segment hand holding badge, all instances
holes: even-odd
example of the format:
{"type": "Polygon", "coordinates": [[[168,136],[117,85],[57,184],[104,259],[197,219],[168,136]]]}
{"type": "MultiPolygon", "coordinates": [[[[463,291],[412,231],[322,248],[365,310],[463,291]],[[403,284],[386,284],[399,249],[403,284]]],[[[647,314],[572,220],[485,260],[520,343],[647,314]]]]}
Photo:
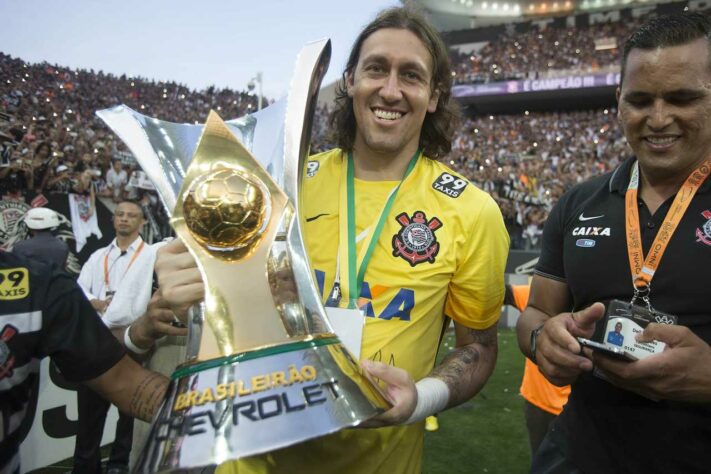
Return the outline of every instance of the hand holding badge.
{"type": "Polygon", "coordinates": [[[640,360],[664,351],[666,344],[660,341],[639,342],[636,337],[641,334],[649,323],[667,324],[674,325],[679,320],[676,316],[658,311],[652,307],[651,300],[652,280],[668,244],[697,190],[711,172],[711,158],[708,158],[688,176],[675,198],[645,258],[643,254],[638,208],[639,163],[635,161],[625,198],[625,217],[627,244],[634,293],[631,302],[612,300],[607,307],[603,340],[599,341],[580,340],[582,344],[629,361],[640,360]]]}
{"type": "Polygon", "coordinates": [[[137,472],[158,472],[198,468],[263,453],[354,426],[389,408],[381,392],[364,377],[358,364],[332,331],[313,280],[301,233],[300,198],[301,177],[306,173],[306,158],[316,95],[330,58],[330,41],[309,43],[299,55],[286,106],[281,101],[251,116],[225,123],[212,111],[204,127],[169,123],[146,117],[122,106],[97,113],[124,140],[150,178],[172,218],[171,224],[197,261],[206,287],[204,316],[194,309],[189,320],[188,360],[175,370],[166,398],[151,427],[151,434],[137,465],[137,472]]]}

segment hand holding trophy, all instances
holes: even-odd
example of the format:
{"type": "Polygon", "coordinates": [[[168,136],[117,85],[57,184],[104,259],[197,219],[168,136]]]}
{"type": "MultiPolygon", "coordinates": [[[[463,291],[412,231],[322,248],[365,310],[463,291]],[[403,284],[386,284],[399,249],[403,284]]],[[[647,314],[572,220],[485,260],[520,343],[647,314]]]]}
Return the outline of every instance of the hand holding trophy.
{"type": "Polygon", "coordinates": [[[389,407],[379,390],[361,373],[361,369],[331,329],[313,281],[301,233],[299,179],[304,175],[315,98],[330,58],[330,42],[322,41],[307,45],[300,54],[285,108],[282,101],[252,116],[225,123],[212,111],[204,127],[169,123],[146,117],[122,106],[97,113],[124,140],[151,179],[172,219],[171,224],[197,261],[206,287],[204,313],[192,311],[187,361],[177,367],[165,400],[151,427],[150,437],[136,468],[139,473],[193,469],[266,452],[357,425],[389,407]]]}

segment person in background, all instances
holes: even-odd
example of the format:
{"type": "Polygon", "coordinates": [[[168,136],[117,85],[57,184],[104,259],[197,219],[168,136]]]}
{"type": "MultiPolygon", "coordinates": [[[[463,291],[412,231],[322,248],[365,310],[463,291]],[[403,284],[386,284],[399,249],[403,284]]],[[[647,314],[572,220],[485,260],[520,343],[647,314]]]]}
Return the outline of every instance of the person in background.
{"type": "Polygon", "coordinates": [[[59,224],[59,217],[56,212],[45,207],[36,207],[29,210],[25,216],[24,222],[32,235],[29,239],[18,242],[12,250],[15,254],[30,258],[49,264],[54,265],[63,270],[67,262],[67,256],[69,256],[69,248],[66,243],[60,240],[51,233],[59,224]]]}
{"type": "Polygon", "coordinates": [[[106,194],[114,200],[114,202],[119,202],[123,199],[125,187],[128,182],[128,176],[126,170],[123,169],[123,165],[121,159],[113,159],[111,168],[107,171],[106,178],[106,194]]]}
{"type": "Polygon", "coordinates": [[[48,179],[45,189],[48,192],[66,194],[71,192],[76,184],[76,179],[75,181],[73,170],[63,163],[57,167],[53,176],[48,179]]]}
{"type": "MultiPolygon", "coordinates": [[[[543,376],[536,365],[530,359],[526,358],[520,392],[525,401],[524,412],[529,441],[531,456],[535,454],[557,415],[561,413],[570,393],[570,385],[559,387],[552,384],[543,376]]],[[[530,285],[513,285],[507,284],[504,304],[513,306],[522,312],[525,310],[530,292],[530,285]]]]}
{"type": "Polygon", "coordinates": [[[52,153],[52,148],[49,142],[44,141],[38,143],[35,147],[31,162],[32,172],[30,177],[29,188],[40,194],[44,189],[51,174],[51,169],[57,159],[52,153]]]}
{"type": "MultiPolygon", "coordinates": [[[[110,329],[128,326],[147,311],[151,300],[153,267],[157,250],[161,244],[147,245],[140,236],[145,220],[141,206],[132,201],[123,201],[116,207],[113,219],[116,236],[110,245],[94,252],[82,268],[78,281],[95,310],[101,315],[104,323],[110,329]]],[[[100,472],[100,443],[106,416],[110,403],[88,388],[80,387],[77,392],[79,417],[79,425],[74,454],[74,472],[78,474],[100,472]]],[[[107,468],[109,474],[127,472],[132,441],[133,418],[120,412],[113,445],[107,468]]]]}
{"type": "Polygon", "coordinates": [[[53,235],[52,231],[59,225],[59,218],[56,212],[49,208],[31,208],[24,217],[24,222],[32,234],[31,238],[19,242],[14,246],[13,251],[15,254],[57,266],[60,269],[64,270],[69,252],[67,244],[53,235]]]}
{"type": "MultiPolygon", "coordinates": [[[[3,278],[0,296],[0,420],[4,420],[0,434],[0,472],[16,474],[22,472],[19,455],[20,431],[27,422],[31,424],[34,411],[29,402],[38,386],[40,360],[48,355],[70,382],[81,382],[118,406],[121,411],[146,421],[151,420],[163,400],[169,383],[166,377],[143,368],[128,356],[123,347],[100,320],[77,284],[67,273],[40,262],[0,250],[0,274],[3,278]]],[[[162,335],[180,333],[179,329],[171,327],[168,323],[173,317],[172,312],[161,305],[159,296],[145,314],[122,331],[130,333],[129,341],[138,349],[150,347],[162,335]]]]}

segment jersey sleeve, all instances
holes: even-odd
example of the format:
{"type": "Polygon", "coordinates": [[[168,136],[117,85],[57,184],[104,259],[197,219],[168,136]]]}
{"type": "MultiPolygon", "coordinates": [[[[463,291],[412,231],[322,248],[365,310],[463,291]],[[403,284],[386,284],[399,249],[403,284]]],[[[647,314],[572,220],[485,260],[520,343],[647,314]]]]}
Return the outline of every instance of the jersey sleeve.
{"type": "Polygon", "coordinates": [[[545,224],[542,239],[542,248],[538,263],[535,269],[535,274],[548,278],[563,282],[567,281],[566,280],[563,262],[563,221],[562,216],[566,195],[553,207],[545,224]]]}
{"type": "Polygon", "coordinates": [[[43,311],[45,329],[41,346],[45,355],[50,356],[67,379],[74,382],[84,381],[97,377],[115,365],[125,355],[125,350],[103,323],[76,283],[68,276],[58,273],[53,276],[49,288],[45,307],[43,311]]]}
{"type": "Polygon", "coordinates": [[[504,273],[509,247],[509,237],[500,211],[494,200],[486,195],[479,216],[473,222],[461,261],[451,281],[445,306],[445,314],[458,323],[474,329],[485,329],[495,324],[499,317],[504,297],[504,273]]]}

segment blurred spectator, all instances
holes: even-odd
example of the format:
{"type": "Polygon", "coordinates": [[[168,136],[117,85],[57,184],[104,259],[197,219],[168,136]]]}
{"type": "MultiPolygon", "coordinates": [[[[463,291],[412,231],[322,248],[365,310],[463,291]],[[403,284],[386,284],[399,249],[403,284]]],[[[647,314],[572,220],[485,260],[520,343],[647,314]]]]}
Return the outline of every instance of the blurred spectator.
{"type": "Polygon", "coordinates": [[[72,170],[66,165],[62,164],[62,165],[57,166],[54,176],[49,179],[44,187],[47,192],[50,192],[66,194],[70,193],[73,189],[76,183],[73,177],[72,170]]]}
{"type": "Polygon", "coordinates": [[[59,219],[56,212],[50,209],[44,208],[33,208],[28,211],[24,219],[25,224],[30,230],[31,238],[17,243],[13,249],[13,253],[17,254],[23,257],[34,259],[46,264],[56,265],[59,269],[64,269],[69,252],[67,244],[53,235],[52,232],[59,224],[59,219]]]}
{"type": "Polygon", "coordinates": [[[112,166],[108,171],[106,175],[106,195],[112,198],[116,202],[120,202],[124,197],[125,186],[128,182],[128,173],[123,169],[123,165],[121,160],[117,158],[113,158],[112,166]]]}
{"type": "Polygon", "coordinates": [[[51,173],[50,168],[57,158],[52,155],[52,149],[50,144],[46,142],[40,142],[36,145],[31,161],[32,172],[30,175],[29,187],[38,193],[42,192],[46,185],[51,173]]]}

